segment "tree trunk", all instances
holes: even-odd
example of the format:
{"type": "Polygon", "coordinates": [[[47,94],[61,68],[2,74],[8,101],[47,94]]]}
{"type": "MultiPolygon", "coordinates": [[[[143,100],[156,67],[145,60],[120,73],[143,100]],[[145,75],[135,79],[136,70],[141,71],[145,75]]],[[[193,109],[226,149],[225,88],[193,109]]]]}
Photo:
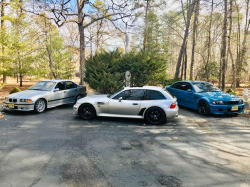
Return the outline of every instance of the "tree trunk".
{"type": "Polygon", "coordinates": [[[211,33],[213,13],[213,0],[212,1],[211,8],[210,19],[209,23],[208,36],[208,46],[207,55],[207,59],[205,67],[205,69],[207,76],[207,81],[209,81],[210,76],[209,72],[210,70],[208,69],[211,55],[211,33]]]}
{"type": "MultiPolygon", "coordinates": [[[[6,0],[2,0],[1,6],[1,28],[2,34],[5,34],[5,27],[4,22],[5,22],[3,18],[2,20],[2,16],[3,17],[5,16],[5,12],[6,0]]],[[[7,79],[5,70],[4,69],[3,78],[3,82],[6,82],[6,78],[7,79]]],[[[5,49],[4,45],[2,45],[2,57],[4,57],[5,49]]],[[[3,68],[5,68],[4,63],[3,61],[3,68]]]]}
{"type": "Polygon", "coordinates": [[[20,74],[20,87],[23,87],[23,83],[22,85],[23,81],[23,77],[21,73],[20,74]]]}
{"type": "Polygon", "coordinates": [[[225,79],[226,73],[226,52],[227,44],[226,46],[227,38],[227,0],[224,0],[224,17],[223,28],[222,45],[221,55],[222,57],[222,90],[225,91],[226,87],[226,83],[225,79]]]}
{"type": "Polygon", "coordinates": [[[176,70],[174,78],[177,79],[179,76],[180,69],[181,63],[182,58],[186,42],[188,35],[189,30],[190,22],[194,8],[196,3],[194,2],[197,0],[193,0],[192,3],[191,7],[190,12],[187,19],[187,23],[184,36],[183,41],[179,55],[176,67],[176,70]]]}
{"type": "Polygon", "coordinates": [[[145,21],[144,35],[143,46],[143,50],[145,51],[146,50],[147,40],[147,36],[148,22],[148,16],[149,2],[151,0],[146,0],[147,2],[146,6],[145,21]]]}
{"type": "Polygon", "coordinates": [[[198,0],[195,8],[195,15],[193,23],[193,36],[192,51],[191,59],[190,72],[190,80],[193,80],[194,63],[194,57],[196,42],[196,35],[197,25],[199,12],[199,8],[200,0],[198,0]]]}
{"type": "Polygon", "coordinates": [[[231,59],[232,65],[233,79],[232,84],[232,88],[235,92],[236,85],[235,78],[235,72],[234,68],[235,68],[233,56],[231,50],[231,40],[232,24],[232,6],[233,0],[230,0],[229,15],[229,27],[228,42],[228,56],[229,54],[231,59]]]}
{"type": "Polygon", "coordinates": [[[184,54],[185,58],[184,65],[185,65],[184,72],[184,80],[187,80],[187,75],[186,77],[187,71],[187,44],[185,48],[185,54],[184,52],[185,56],[184,54]]]}
{"type": "Polygon", "coordinates": [[[80,85],[83,85],[83,83],[85,76],[85,39],[84,28],[82,24],[79,24],[80,41],[80,85]]]}
{"type": "Polygon", "coordinates": [[[57,79],[57,77],[53,69],[53,61],[51,51],[51,45],[50,48],[47,46],[46,47],[48,53],[49,59],[49,66],[52,74],[55,79],[57,79]]]}

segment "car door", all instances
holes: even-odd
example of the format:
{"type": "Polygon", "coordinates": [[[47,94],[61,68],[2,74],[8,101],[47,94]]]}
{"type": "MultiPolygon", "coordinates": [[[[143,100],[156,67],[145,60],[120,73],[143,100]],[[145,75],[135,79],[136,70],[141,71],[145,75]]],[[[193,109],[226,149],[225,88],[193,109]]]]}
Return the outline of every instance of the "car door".
{"type": "Polygon", "coordinates": [[[193,106],[195,102],[194,99],[194,92],[193,88],[190,83],[186,82],[182,82],[180,85],[180,89],[179,94],[181,95],[180,99],[181,98],[180,100],[181,104],[185,106],[190,107],[192,108],[192,104],[193,106]]]}
{"type": "Polygon", "coordinates": [[[131,90],[126,90],[120,93],[114,97],[109,100],[109,113],[111,114],[130,115],[138,115],[141,102],[144,92],[144,90],[142,89],[129,89],[131,90]],[[119,98],[122,98],[120,101],[119,98]]]}
{"type": "Polygon", "coordinates": [[[64,100],[66,96],[66,93],[65,86],[64,82],[58,82],[54,89],[54,91],[52,93],[51,100],[48,102],[52,103],[49,105],[54,106],[55,106],[63,104],[65,104],[64,100]]]}
{"type": "Polygon", "coordinates": [[[74,83],[70,81],[65,81],[66,91],[66,96],[64,101],[67,103],[73,103],[75,102],[75,98],[78,92],[77,87],[78,86],[74,83]]]}

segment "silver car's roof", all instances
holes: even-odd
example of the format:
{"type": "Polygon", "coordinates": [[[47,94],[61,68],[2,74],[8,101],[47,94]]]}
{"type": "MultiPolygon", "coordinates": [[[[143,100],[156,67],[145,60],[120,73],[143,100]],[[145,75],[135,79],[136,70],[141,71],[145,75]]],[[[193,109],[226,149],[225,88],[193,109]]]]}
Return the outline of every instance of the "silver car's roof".
{"type": "Polygon", "coordinates": [[[124,90],[131,89],[148,89],[159,90],[163,90],[163,88],[162,87],[152,86],[145,86],[141,87],[124,87],[124,90]]]}
{"type": "Polygon", "coordinates": [[[74,82],[70,80],[42,80],[38,82],[46,81],[55,82],[56,82],[69,81],[74,82]]]}

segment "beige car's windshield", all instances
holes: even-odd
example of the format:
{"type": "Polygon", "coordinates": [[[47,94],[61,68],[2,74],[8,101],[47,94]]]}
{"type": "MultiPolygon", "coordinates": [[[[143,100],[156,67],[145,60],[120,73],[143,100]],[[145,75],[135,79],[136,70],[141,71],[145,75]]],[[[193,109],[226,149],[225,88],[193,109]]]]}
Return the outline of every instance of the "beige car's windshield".
{"type": "Polygon", "coordinates": [[[39,82],[29,88],[29,90],[34,90],[47,91],[51,91],[55,84],[55,82],[47,81],[43,81],[39,82]]]}

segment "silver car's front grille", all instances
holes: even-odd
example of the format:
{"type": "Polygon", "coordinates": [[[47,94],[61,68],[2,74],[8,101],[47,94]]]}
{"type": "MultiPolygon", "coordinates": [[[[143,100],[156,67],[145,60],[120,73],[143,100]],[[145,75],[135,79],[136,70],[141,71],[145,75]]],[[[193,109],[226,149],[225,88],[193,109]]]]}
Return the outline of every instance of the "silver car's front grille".
{"type": "Polygon", "coordinates": [[[17,101],[17,99],[15,99],[9,98],[9,102],[11,102],[16,103],[17,101]]]}

